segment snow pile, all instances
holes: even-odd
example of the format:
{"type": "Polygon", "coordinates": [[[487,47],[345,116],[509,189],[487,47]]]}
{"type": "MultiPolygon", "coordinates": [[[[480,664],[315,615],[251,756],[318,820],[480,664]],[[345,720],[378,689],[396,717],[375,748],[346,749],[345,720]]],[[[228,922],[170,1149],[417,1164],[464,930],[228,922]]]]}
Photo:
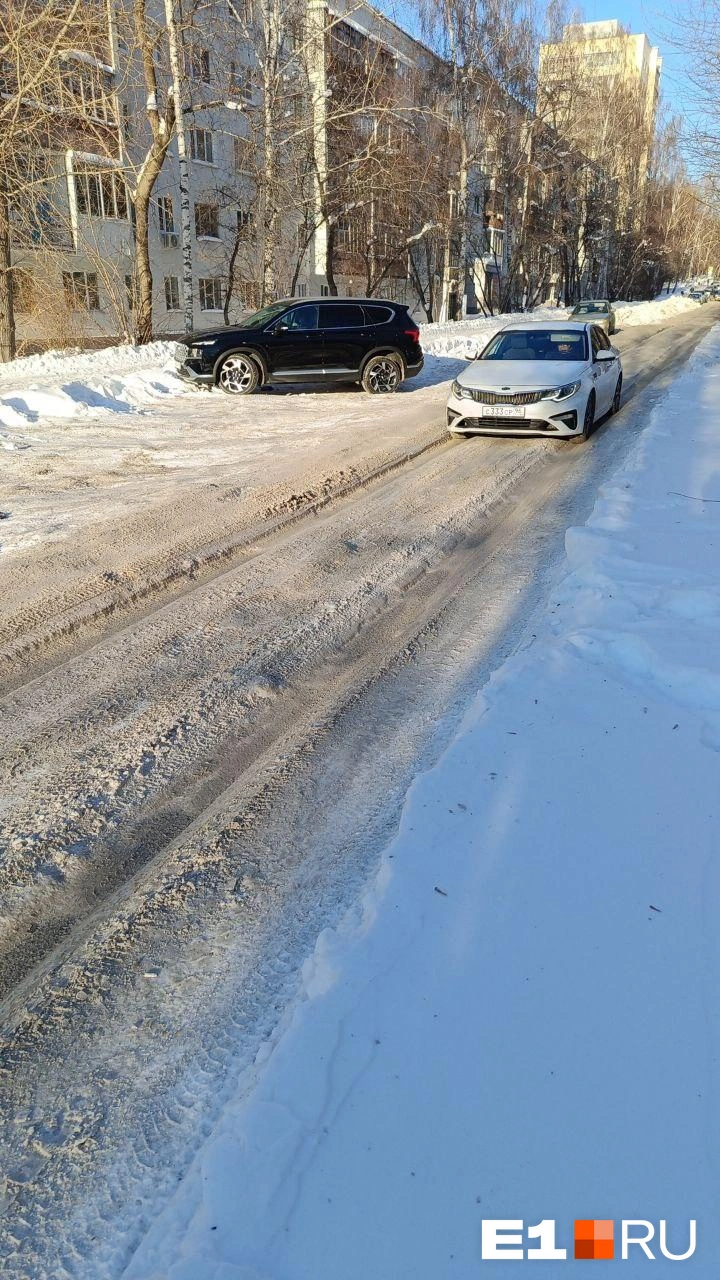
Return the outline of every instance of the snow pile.
{"type": "Polygon", "coordinates": [[[516,322],[564,319],[567,315],[566,310],[553,307],[540,307],[531,312],[504,313],[492,316],[472,316],[453,322],[439,322],[420,326],[422,348],[426,355],[453,357],[466,360],[474,358],[493,336],[497,332],[509,323],[516,322]]]}
{"type": "Polygon", "coordinates": [[[697,308],[700,304],[691,298],[679,295],[661,295],[653,301],[618,303],[615,308],[618,326],[623,327],[657,323],[684,312],[697,308]]]}
{"type": "MultiPolygon", "coordinates": [[[[720,758],[720,432],[720,331],[714,330],[656,410],[630,461],[602,491],[590,521],[567,535],[567,572],[527,646],[503,665],[468,714],[461,732],[438,765],[413,786],[399,831],[366,898],[338,930],[321,935],[290,1021],[257,1062],[124,1273],[126,1280],[214,1280],[284,1276],[287,1280],[468,1277],[478,1275],[482,1219],[556,1220],[556,1244],[572,1258],[573,1219],[590,1215],[615,1220],[641,1218],[655,1225],[650,1247],[661,1279],[676,1273],[658,1249],[659,1219],[667,1220],[667,1247],[678,1255],[688,1248],[690,1218],[697,1220],[698,1245],[683,1274],[707,1278],[720,1248],[715,1152],[720,1144],[718,994],[720,987],[720,860],[716,857],[720,758]]],[[[502,1276],[522,1280],[523,1264],[505,1258],[502,1276]]],[[[628,1253],[638,1275],[646,1257],[635,1244],[628,1253]]]]}
{"type": "MultiPolygon", "coordinates": [[[[507,313],[488,317],[467,317],[460,321],[421,325],[421,342],[425,354],[473,359],[497,331],[512,322],[559,321],[568,318],[569,310],[552,307],[539,307],[530,312],[507,313]]],[[[615,306],[618,328],[657,323],[697,307],[698,303],[686,297],[672,295],[645,302],[619,303],[615,306]]]]}
{"type": "Polygon", "coordinates": [[[0,367],[0,445],[6,448],[17,447],[12,433],[1,429],[25,427],[46,418],[61,419],[101,416],[108,413],[129,413],[165,397],[182,393],[187,388],[169,364],[173,343],[155,342],[142,347],[123,345],[90,352],[76,351],[55,351],[18,359],[0,367]]]}

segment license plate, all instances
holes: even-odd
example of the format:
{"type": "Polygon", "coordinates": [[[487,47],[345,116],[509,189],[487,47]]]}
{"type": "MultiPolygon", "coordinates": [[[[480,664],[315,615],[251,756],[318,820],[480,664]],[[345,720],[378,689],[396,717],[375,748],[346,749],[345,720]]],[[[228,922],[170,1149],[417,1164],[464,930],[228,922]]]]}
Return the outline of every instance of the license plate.
{"type": "Polygon", "coordinates": [[[489,405],[487,406],[481,406],[484,415],[502,418],[516,418],[525,416],[525,406],[503,405],[489,405]]]}

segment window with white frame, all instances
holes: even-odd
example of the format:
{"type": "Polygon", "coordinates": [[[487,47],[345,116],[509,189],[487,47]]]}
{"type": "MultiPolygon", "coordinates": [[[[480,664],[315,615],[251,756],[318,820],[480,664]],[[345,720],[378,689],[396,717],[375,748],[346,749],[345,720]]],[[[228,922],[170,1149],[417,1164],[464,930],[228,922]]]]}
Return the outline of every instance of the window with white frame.
{"type": "Polygon", "coordinates": [[[98,172],[79,171],[74,174],[74,183],[76,206],[79,213],[90,216],[108,218],[126,219],[128,215],[127,193],[124,179],[119,173],[106,169],[98,172]]]}
{"type": "Polygon", "coordinates": [[[211,164],[213,163],[213,138],[212,133],[208,130],[200,128],[193,128],[190,132],[190,153],[192,159],[201,162],[211,164]]]}
{"type": "Polygon", "coordinates": [[[242,209],[237,210],[237,228],[238,236],[242,238],[250,234],[254,224],[254,218],[253,214],[250,210],[242,209]]]}
{"type": "Polygon", "coordinates": [[[157,205],[159,230],[163,247],[176,247],[178,242],[174,218],[174,210],[173,199],[171,195],[158,196],[157,205]]]}
{"type": "Polygon", "coordinates": [[[221,279],[217,278],[199,278],[199,286],[200,308],[203,311],[221,311],[223,308],[223,283],[221,279]]]}
{"type": "Polygon", "coordinates": [[[168,276],[164,278],[165,306],[166,311],[176,311],[180,309],[179,281],[177,276],[168,276]]]}
{"type": "Polygon", "coordinates": [[[195,206],[195,231],[197,239],[219,239],[219,213],[218,206],[198,202],[195,206]]]}
{"type": "Polygon", "coordinates": [[[64,110],[107,123],[115,123],[115,111],[113,99],[113,75],[102,68],[69,59],[60,74],[60,105],[64,110]]]}
{"type": "Polygon", "coordinates": [[[62,282],[66,300],[69,307],[76,310],[100,310],[97,274],[80,271],[78,272],[62,272],[62,282]]]}

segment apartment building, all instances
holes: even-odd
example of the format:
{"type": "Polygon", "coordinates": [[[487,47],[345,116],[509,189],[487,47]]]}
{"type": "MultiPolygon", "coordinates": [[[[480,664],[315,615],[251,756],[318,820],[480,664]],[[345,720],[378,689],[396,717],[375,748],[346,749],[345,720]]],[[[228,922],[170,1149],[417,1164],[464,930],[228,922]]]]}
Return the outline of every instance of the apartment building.
{"type": "Polygon", "coordinates": [[[617,20],[568,25],[564,28],[562,41],[540,46],[538,111],[592,160],[605,164],[616,180],[621,219],[645,185],[658,103],[662,62],[658,48],[651,45],[646,35],[626,32],[617,20]]]}

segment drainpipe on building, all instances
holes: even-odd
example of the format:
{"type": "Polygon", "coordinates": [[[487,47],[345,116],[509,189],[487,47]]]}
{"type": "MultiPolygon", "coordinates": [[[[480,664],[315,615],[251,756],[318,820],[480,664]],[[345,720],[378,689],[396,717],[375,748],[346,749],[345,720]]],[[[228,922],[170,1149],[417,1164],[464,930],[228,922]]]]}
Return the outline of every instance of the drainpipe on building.
{"type": "Polygon", "coordinates": [[[179,168],[180,220],[182,258],[182,283],[184,330],[186,336],[193,332],[194,324],[192,252],[192,228],[189,171],[185,130],[185,110],[183,104],[183,87],[180,51],[181,39],[177,24],[172,0],[165,0],[165,10],[175,110],[179,168]]]}

